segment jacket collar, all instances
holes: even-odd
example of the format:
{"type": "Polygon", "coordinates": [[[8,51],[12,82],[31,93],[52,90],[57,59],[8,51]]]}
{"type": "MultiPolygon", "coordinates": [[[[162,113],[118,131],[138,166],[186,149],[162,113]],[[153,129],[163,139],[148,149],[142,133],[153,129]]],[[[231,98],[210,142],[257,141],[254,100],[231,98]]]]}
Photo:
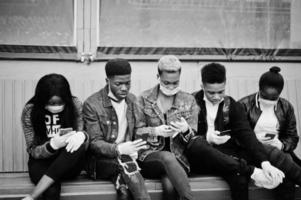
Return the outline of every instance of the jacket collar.
{"type": "MultiPolygon", "coordinates": [[[[99,93],[100,93],[100,100],[102,100],[104,108],[105,107],[113,107],[110,99],[108,95],[109,91],[109,86],[107,85],[102,89],[101,89],[99,93]]],[[[125,101],[128,105],[128,102],[130,102],[129,97],[128,99],[128,95],[125,99],[125,101]]]]}

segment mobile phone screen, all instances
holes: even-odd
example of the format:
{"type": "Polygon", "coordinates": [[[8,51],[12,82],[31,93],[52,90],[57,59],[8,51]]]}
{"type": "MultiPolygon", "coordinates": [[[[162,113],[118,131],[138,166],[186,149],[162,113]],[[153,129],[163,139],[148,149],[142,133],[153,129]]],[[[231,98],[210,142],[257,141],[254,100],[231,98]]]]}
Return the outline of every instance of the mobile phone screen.
{"type": "Polygon", "coordinates": [[[60,136],[64,135],[74,130],[72,129],[74,128],[61,128],[60,131],[60,136]]]}
{"type": "Polygon", "coordinates": [[[230,131],[232,130],[223,130],[225,131],[221,131],[219,135],[219,136],[230,135],[230,131]]]}
{"type": "Polygon", "coordinates": [[[271,133],[267,133],[266,132],[265,137],[270,140],[274,139],[276,135],[271,133]]]}

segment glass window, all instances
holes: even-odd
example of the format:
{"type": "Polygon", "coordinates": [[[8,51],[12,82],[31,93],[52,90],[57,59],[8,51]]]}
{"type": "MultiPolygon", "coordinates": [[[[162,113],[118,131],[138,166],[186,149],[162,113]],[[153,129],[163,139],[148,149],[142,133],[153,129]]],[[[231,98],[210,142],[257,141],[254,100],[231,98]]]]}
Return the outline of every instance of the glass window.
{"type": "Polygon", "coordinates": [[[206,55],[241,56],[273,57],[281,55],[289,56],[296,52],[300,57],[301,41],[300,35],[301,23],[301,1],[293,0],[102,0],[100,4],[98,48],[98,55],[120,54],[149,55],[171,53],[181,55],[206,55]]]}
{"type": "Polygon", "coordinates": [[[50,46],[75,46],[74,17],[74,1],[70,0],[0,0],[0,45],[27,45],[50,46]]]}

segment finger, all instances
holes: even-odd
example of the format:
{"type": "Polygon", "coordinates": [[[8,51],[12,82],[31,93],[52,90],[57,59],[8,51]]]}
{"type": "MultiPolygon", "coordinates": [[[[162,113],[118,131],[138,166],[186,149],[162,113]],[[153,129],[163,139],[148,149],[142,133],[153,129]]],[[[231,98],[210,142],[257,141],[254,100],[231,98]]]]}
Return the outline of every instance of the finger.
{"type": "Polygon", "coordinates": [[[71,149],[70,150],[71,154],[72,153],[78,149],[78,145],[76,144],[77,143],[73,144],[71,149]]]}
{"type": "Polygon", "coordinates": [[[278,175],[281,179],[281,181],[284,177],[285,179],[285,176],[283,172],[281,170],[278,175]]]}
{"type": "Polygon", "coordinates": [[[81,145],[75,145],[72,152],[74,152],[78,150],[80,146],[81,145]]]}
{"type": "Polygon", "coordinates": [[[180,120],[182,122],[186,122],[185,118],[183,117],[181,117],[180,120]]]}
{"type": "Polygon", "coordinates": [[[273,181],[274,178],[273,177],[271,173],[269,171],[268,173],[267,171],[266,176],[269,181],[273,181]]]}
{"type": "MultiPolygon", "coordinates": [[[[215,135],[220,135],[220,132],[221,131],[216,130],[214,131],[215,135]]],[[[222,136],[220,136],[220,137],[221,137],[222,136]]]]}
{"type": "Polygon", "coordinates": [[[175,127],[179,127],[179,124],[176,122],[170,122],[170,125],[172,126],[169,126],[170,128],[175,127]]]}
{"type": "Polygon", "coordinates": [[[134,145],[139,143],[144,140],[141,139],[137,139],[137,140],[132,141],[132,145],[133,143],[134,145]]]}
{"type": "Polygon", "coordinates": [[[72,146],[72,148],[70,149],[70,153],[74,153],[72,152],[76,151],[76,145],[72,146]]]}
{"type": "Polygon", "coordinates": [[[139,141],[130,143],[133,145],[142,144],[146,143],[146,141],[145,140],[141,140],[139,141]]]}
{"type": "Polygon", "coordinates": [[[170,126],[170,130],[168,132],[180,131],[180,128],[178,127],[170,126]]]}
{"type": "Polygon", "coordinates": [[[65,143],[69,143],[70,142],[72,138],[71,137],[67,137],[69,138],[65,139],[65,143]]]}
{"type": "Polygon", "coordinates": [[[142,142],[135,144],[134,143],[134,147],[138,147],[146,144],[146,141],[142,141],[142,142]]]}
{"type": "Polygon", "coordinates": [[[142,149],[147,149],[147,145],[142,145],[144,146],[140,146],[135,148],[136,152],[142,149]]]}
{"type": "Polygon", "coordinates": [[[68,133],[60,137],[64,138],[67,138],[71,136],[77,132],[74,131],[72,131],[68,133]]]}
{"type": "Polygon", "coordinates": [[[70,152],[71,144],[69,143],[66,147],[66,151],[69,152],[70,152]]]}

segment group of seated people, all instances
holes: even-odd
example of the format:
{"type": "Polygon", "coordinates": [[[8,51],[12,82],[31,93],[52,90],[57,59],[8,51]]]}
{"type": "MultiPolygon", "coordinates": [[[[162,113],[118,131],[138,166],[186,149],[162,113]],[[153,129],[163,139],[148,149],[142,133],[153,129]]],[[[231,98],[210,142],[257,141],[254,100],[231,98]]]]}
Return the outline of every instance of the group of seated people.
{"type": "Polygon", "coordinates": [[[22,124],[29,156],[28,167],[30,179],[35,185],[32,193],[27,195],[23,200],[41,199],[50,200],[60,199],[61,181],[77,177],[84,168],[91,179],[107,179],[112,181],[116,187],[118,199],[150,200],[151,198],[145,186],[144,178],[162,180],[164,199],[179,199],[183,200],[202,199],[202,196],[194,197],[189,182],[189,174],[211,174],[220,176],[229,184],[232,200],[248,200],[248,182],[253,181],[256,186],[274,190],[275,199],[290,200],[295,199],[295,185],[301,185],[301,170],[298,159],[294,152],[298,142],[298,136],[296,128],[296,120],[293,107],[286,99],[279,97],[285,84],[279,67],[271,67],[269,71],[262,74],[259,80],[259,91],[237,101],[225,94],[226,80],[226,69],[221,63],[209,63],[201,68],[201,89],[191,94],[180,90],[181,63],[175,55],[165,55],[159,60],[157,68],[157,85],[145,91],[137,98],[129,92],[131,85],[131,65],[127,60],[119,58],[110,60],[105,64],[106,86],[86,99],[82,106],[78,98],[72,95],[69,84],[65,77],[59,74],[47,74],[38,81],[34,95],[25,105],[22,115],[22,124]]]}

